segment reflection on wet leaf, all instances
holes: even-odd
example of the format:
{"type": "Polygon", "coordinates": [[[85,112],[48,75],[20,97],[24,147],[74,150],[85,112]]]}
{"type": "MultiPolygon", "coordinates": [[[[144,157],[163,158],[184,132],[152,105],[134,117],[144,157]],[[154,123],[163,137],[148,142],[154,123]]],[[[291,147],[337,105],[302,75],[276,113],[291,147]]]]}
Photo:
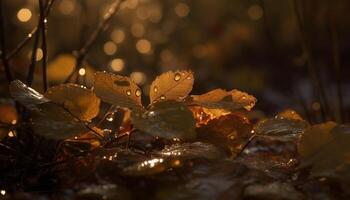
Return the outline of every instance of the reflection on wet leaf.
{"type": "Polygon", "coordinates": [[[43,95],[31,88],[26,85],[20,81],[16,80],[11,82],[10,87],[10,93],[13,98],[27,108],[33,110],[38,110],[36,106],[36,105],[41,104],[47,102],[49,102],[49,99],[45,98],[43,95]]]}
{"type": "Polygon", "coordinates": [[[291,185],[292,184],[277,182],[273,182],[268,184],[263,184],[249,185],[244,191],[244,197],[250,199],[269,199],[298,200],[306,198],[291,185]]]}
{"type": "Polygon", "coordinates": [[[169,139],[178,138],[184,140],[190,140],[196,138],[195,126],[195,122],[192,114],[189,110],[186,105],[180,102],[172,101],[161,101],[153,104],[151,108],[147,111],[143,113],[132,113],[132,122],[136,128],[148,134],[162,138],[169,139]]]}
{"type": "Polygon", "coordinates": [[[273,119],[268,119],[261,121],[255,125],[254,129],[256,133],[257,134],[261,135],[274,136],[288,136],[286,135],[294,136],[299,134],[303,132],[309,125],[306,121],[302,120],[298,120],[282,118],[271,118],[273,119]]]}

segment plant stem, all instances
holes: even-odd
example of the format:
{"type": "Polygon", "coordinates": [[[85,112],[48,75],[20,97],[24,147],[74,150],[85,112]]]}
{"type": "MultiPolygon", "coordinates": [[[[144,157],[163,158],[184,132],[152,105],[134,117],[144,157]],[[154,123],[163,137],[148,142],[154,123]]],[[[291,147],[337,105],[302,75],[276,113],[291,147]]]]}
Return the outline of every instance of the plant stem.
{"type": "Polygon", "coordinates": [[[330,110],[324,87],[322,82],[317,74],[317,72],[316,68],[312,59],[312,56],[311,49],[307,40],[305,31],[305,27],[302,20],[301,13],[299,10],[298,0],[292,0],[293,2],[294,11],[297,19],[297,24],[299,28],[300,33],[301,45],[303,52],[306,57],[309,74],[313,83],[314,87],[318,94],[321,106],[321,111],[323,119],[324,120],[330,120],[328,119],[333,117],[332,116],[330,112],[330,110]]]}
{"type": "MultiPolygon", "coordinates": [[[[33,38],[33,36],[37,34],[38,27],[35,27],[27,36],[27,37],[22,40],[16,47],[16,48],[9,53],[6,58],[8,60],[12,59],[29,41],[33,38]]],[[[46,7],[45,18],[48,16],[51,10],[53,4],[55,0],[50,0],[46,7]]]]}
{"type": "Polygon", "coordinates": [[[41,45],[43,53],[42,70],[43,86],[44,92],[46,92],[48,87],[47,78],[47,52],[46,33],[46,26],[45,9],[42,0],[39,0],[40,16],[43,16],[40,22],[41,24],[41,25],[42,45],[41,45]]]}
{"type": "Polygon", "coordinates": [[[75,67],[68,77],[66,78],[65,83],[69,82],[69,81],[77,71],[81,68],[84,61],[91,48],[96,41],[98,37],[106,28],[114,15],[116,14],[120,7],[121,3],[125,1],[126,0],[115,0],[115,1],[110,7],[109,11],[105,14],[95,30],[90,36],[87,41],[80,50],[77,51],[75,67]]]}
{"type": "Polygon", "coordinates": [[[13,80],[12,74],[11,73],[9,64],[7,59],[6,58],[7,54],[6,49],[6,45],[5,32],[4,28],[3,13],[3,9],[2,5],[3,1],[1,0],[0,1],[0,37],[1,53],[2,51],[1,56],[2,62],[5,69],[5,71],[6,77],[9,83],[13,80]]]}

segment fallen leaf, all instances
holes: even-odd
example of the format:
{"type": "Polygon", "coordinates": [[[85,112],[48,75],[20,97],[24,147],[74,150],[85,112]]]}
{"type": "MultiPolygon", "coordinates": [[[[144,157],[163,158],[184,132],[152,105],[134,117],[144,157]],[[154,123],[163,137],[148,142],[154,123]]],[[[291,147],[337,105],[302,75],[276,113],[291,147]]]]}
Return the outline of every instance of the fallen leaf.
{"type": "Polygon", "coordinates": [[[39,135],[43,136],[50,139],[68,139],[88,131],[84,123],[74,117],[66,110],[60,106],[54,103],[49,102],[38,105],[39,111],[33,112],[33,124],[34,132],[39,135]]]}
{"type": "Polygon", "coordinates": [[[238,110],[243,108],[249,111],[253,108],[256,102],[256,98],[243,92],[237,90],[227,91],[220,89],[216,89],[201,95],[191,95],[191,99],[190,97],[187,104],[191,104],[203,106],[208,108],[217,109],[224,109],[229,111],[233,111],[238,110]]]}
{"type": "Polygon", "coordinates": [[[95,75],[94,90],[97,96],[101,98],[101,100],[119,107],[127,108],[133,110],[142,110],[141,95],[141,91],[139,88],[130,78],[109,73],[103,72],[97,72],[95,75]]]}
{"type": "Polygon", "coordinates": [[[136,112],[132,113],[132,122],[135,127],[141,131],[154,136],[162,138],[171,139],[176,138],[184,140],[190,140],[196,138],[195,125],[195,121],[191,112],[184,103],[173,101],[162,101],[152,104],[150,109],[145,112],[136,112]]]}
{"type": "Polygon", "coordinates": [[[78,85],[74,84],[63,84],[49,88],[47,92],[43,95],[55,103],[60,104],[68,110],[75,116],[81,120],[88,121],[97,116],[98,112],[99,112],[100,100],[93,92],[93,91],[88,89],[83,86],[78,85]]]}
{"type": "Polygon", "coordinates": [[[37,105],[40,104],[44,103],[49,102],[49,99],[48,99],[41,94],[20,81],[18,80],[14,80],[16,81],[12,81],[9,87],[11,96],[22,105],[31,110],[38,110],[37,105]]]}
{"type": "Polygon", "coordinates": [[[266,119],[259,122],[254,126],[254,130],[257,134],[261,135],[274,136],[288,136],[286,135],[294,136],[302,133],[309,125],[306,121],[302,120],[286,119],[274,118],[270,118],[272,119],[266,119]]]}
{"type": "Polygon", "coordinates": [[[182,100],[187,97],[187,96],[191,91],[193,87],[194,79],[193,72],[189,71],[181,70],[183,71],[174,71],[176,72],[171,71],[164,73],[157,77],[152,83],[150,87],[150,102],[152,103],[159,100],[182,100]]]}

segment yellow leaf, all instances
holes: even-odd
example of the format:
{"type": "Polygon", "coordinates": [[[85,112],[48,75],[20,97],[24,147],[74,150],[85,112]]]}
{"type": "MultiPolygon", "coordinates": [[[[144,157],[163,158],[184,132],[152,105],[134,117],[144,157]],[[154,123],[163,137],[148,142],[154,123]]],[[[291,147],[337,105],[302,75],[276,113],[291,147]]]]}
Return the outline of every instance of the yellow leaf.
{"type": "Polygon", "coordinates": [[[184,71],[174,71],[176,72],[171,71],[164,73],[157,77],[152,83],[150,87],[150,102],[152,103],[159,100],[182,100],[187,97],[187,96],[191,91],[193,87],[194,79],[193,73],[191,71],[187,71],[183,70],[184,71]]]}
{"type": "Polygon", "coordinates": [[[61,105],[67,109],[75,116],[81,120],[88,121],[97,116],[99,111],[100,99],[94,94],[92,90],[87,89],[82,86],[74,84],[62,84],[57,86],[51,87],[45,94],[45,96],[54,102],[61,105]]]}
{"type": "Polygon", "coordinates": [[[218,109],[216,108],[232,111],[243,108],[249,111],[253,108],[256,102],[256,98],[246,93],[237,90],[227,91],[220,89],[216,89],[201,95],[191,95],[191,98],[188,103],[190,104],[194,104],[210,108],[213,108],[218,109]]]}
{"type": "Polygon", "coordinates": [[[49,80],[53,82],[58,82],[64,80],[71,74],[74,69],[76,61],[76,59],[73,55],[69,54],[63,54],[58,56],[50,63],[49,63],[47,71],[48,77],[49,80]]]}
{"type": "Polygon", "coordinates": [[[97,96],[101,98],[101,100],[120,107],[128,108],[132,110],[138,110],[142,109],[141,96],[141,90],[130,78],[109,73],[103,72],[96,72],[95,77],[94,90],[97,96]]]}

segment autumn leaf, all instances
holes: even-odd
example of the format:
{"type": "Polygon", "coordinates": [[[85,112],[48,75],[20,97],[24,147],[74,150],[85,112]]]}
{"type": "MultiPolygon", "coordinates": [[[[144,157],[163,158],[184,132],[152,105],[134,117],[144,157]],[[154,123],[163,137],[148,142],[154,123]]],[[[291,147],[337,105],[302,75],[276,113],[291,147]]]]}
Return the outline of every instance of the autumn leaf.
{"type": "Polygon", "coordinates": [[[70,111],[73,115],[81,120],[88,121],[97,116],[98,112],[99,112],[100,100],[93,92],[93,91],[86,88],[82,86],[74,84],[64,84],[55,86],[48,89],[48,90],[44,95],[48,98],[55,103],[62,105],[65,108],[70,111]]]}
{"type": "Polygon", "coordinates": [[[330,177],[335,178],[342,179],[342,174],[346,174],[349,168],[350,164],[350,126],[346,125],[338,125],[333,122],[328,122],[323,124],[319,124],[311,127],[304,132],[301,137],[298,146],[298,150],[300,154],[302,159],[302,163],[301,168],[311,166],[311,176],[316,177],[330,177]]]}
{"type": "Polygon", "coordinates": [[[227,91],[220,89],[216,89],[201,95],[191,95],[187,103],[191,105],[191,104],[203,106],[208,108],[217,109],[224,109],[229,111],[233,111],[238,110],[243,108],[249,111],[253,108],[256,102],[256,98],[246,93],[237,90],[227,91]]]}
{"type": "Polygon", "coordinates": [[[193,116],[191,112],[184,103],[173,101],[161,101],[153,104],[150,109],[144,112],[136,112],[132,113],[132,123],[136,128],[153,136],[169,139],[177,138],[185,140],[190,140],[196,138],[195,126],[195,122],[193,116]]]}
{"type": "Polygon", "coordinates": [[[54,103],[49,102],[38,105],[39,111],[33,112],[33,124],[34,132],[39,135],[52,139],[66,139],[71,138],[80,134],[88,131],[84,123],[79,120],[71,115],[68,111],[54,103]]]}
{"type": "Polygon", "coordinates": [[[49,102],[49,99],[48,99],[38,92],[31,88],[26,85],[20,81],[18,80],[14,80],[16,81],[12,81],[9,87],[11,96],[22,105],[31,110],[37,110],[37,105],[42,103],[49,102]]]}
{"type": "Polygon", "coordinates": [[[101,100],[120,107],[128,108],[132,110],[138,110],[142,109],[141,96],[141,91],[139,88],[130,78],[109,73],[103,72],[96,72],[95,77],[94,90],[97,96],[101,98],[101,100]]]}
{"type": "Polygon", "coordinates": [[[193,73],[190,71],[181,70],[183,71],[169,71],[160,75],[153,81],[150,87],[150,102],[152,103],[159,100],[182,100],[187,97],[187,96],[191,91],[193,87],[194,79],[193,73]]]}

